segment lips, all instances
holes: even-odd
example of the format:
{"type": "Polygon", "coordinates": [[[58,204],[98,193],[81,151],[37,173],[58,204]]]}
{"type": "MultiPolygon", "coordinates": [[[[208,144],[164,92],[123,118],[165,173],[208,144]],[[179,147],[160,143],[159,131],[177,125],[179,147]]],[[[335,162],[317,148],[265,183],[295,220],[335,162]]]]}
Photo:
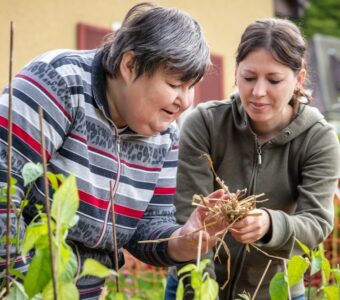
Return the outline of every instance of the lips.
{"type": "Polygon", "coordinates": [[[261,110],[266,108],[270,105],[269,104],[261,103],[254,102],[250,102],[250,106],[257,110],[261,110]]]}

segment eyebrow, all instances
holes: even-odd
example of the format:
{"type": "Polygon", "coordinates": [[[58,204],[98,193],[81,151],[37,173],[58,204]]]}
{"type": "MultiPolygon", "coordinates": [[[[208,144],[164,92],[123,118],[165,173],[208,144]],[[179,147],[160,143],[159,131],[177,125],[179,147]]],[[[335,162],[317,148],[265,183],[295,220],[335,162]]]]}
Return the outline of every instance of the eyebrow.
{"type": "MultiPolygon", "coordinates": [[[[283,73],[279,72],[271,72],[267,74],[265,75],[284,75],[283,73]]],[[[251,73],[256,74],[257,72],[247,69],[245,69],[240,72],[242,73],[247,72],[251,73]]]]}

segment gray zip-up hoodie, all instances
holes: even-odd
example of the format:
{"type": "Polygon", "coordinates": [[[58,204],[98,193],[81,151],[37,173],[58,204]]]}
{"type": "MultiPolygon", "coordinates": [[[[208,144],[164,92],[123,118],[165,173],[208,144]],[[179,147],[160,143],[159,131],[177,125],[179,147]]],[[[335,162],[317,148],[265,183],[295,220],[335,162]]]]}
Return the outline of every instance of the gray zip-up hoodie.
{"type": "MultiPolygon", "coordinates": [[[[276,136],[261,146],[257,144],[256,136],[250,127],[247,115],[243,109],[238,94],[232,96],[231,101],[212,101],[198,106],[188,117],[181,129],[177,194],[175,200],[177,211],[177,220],[181,223],[185,222],[193,209],[191,202],[193,193],[206,195],[219,188],[206,161],[199,158],[202,153],[210,154],[217,173],[233,193],[238,189],[248,188],[248,195],[264,193],[269,200],[263,203],[258,203],[257,208],[266,208],[271,218],[271,236],[264,242],[256,245],[269,254],[287,258],[303,252],[293,243],[295,237],[312,249],[327,238],[333,227],[333,196],[340,173],[340,159],[339,143],[335,132],[317,109],[301,104],[294,120],[276,136]]],[[[235,299],[238,293],[246,291],[253,295],[266,266],[269,258],[252,248],[250,252],[245,252],[245,246],[237,242],[228,234],[225,240],[230,250],[231,259],[230,280],[226,288],[220,291],[219,300],[235,299]]],[[[269,299],[269,283],[274,274],[283,270],[282,261],[274,259],[257,295],[257,299],[269,299]]],[[[220,251],[221,262],[215,261],[215,272],[221,286],[227,278],[226,254],[220,251]]],[[[305,293],[302,281],[291,290],[292,297],[305,293]]]]}

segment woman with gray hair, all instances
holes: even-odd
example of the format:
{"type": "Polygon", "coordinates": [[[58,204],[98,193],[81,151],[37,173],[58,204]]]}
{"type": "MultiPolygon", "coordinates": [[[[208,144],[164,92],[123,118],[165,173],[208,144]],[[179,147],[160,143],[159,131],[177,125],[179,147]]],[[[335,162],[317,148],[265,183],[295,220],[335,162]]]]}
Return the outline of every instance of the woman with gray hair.
{"type": "MultiPolygon", "coordinates": [[[[175,223],[173,199],[176,188],[178,133],[175,120],[193,103],[193,87],[202,77],[210,63],[209,49],[199,24],[187,14],[176,9],[143,3],[135,6],[128,12],[120,29],[110,36],[101,48],[89,51],[57,50],[46,53],[35,59],[22,69],[13,80],[13,176],[17,181],[14,203],[19,206],[26,192],[21,174],[22,168],[27,162],[41,162],[37,108],[41,106],[44,111],[46,154],[48,162],[48,171],[68,175],[72,173],[76,176],[80,202],[78,213],[79,221],[69,232],[68,239],[80,262],[89,257],[95,258],[110,268],[114,267],[114,243],[112,239],[112,222],[110,194],[113,193],[118,249],[125,248],[139,259],[156,266],[169,266],[195,258],[196,254],[191,247],[197,243],[198,235],[193,234],[181,239],[157,244],[141,244],[137,241],[173,237],[187,234],[203,226],[205,216],[200,209],[195,211],[183,227],[175,223]]],[[[9,90],[5,89],[0,102],[0,184],[6,187],[8,148],[7,144],[8,102],[9,90]]],[[[38,179],[29,194],[29,203],[25,209],[22,225],[28,224],[36,215],[36,204],[44,203],[43,181],[38,179]]],[[[82,299],[96,299],[104,280],[88,277],[77,283],[82,299]]],[[[5,225],[6,212],[5,203],[0,203],[0,238],[6,235],[5,225]]],[[[203,243],[210,247],[215,243],[206,233],[203,243]]],[[[18,260],[15,267],[24,271],[29,266],[18,260]]],[[[218,226],[209,229],[211,235],[222,229],[218,226]]],[[[5,256],[5,245],[1,242],[0,255],[5,256]]],[[[120,252],[119,265],[125,260],[120,252]]],[[[221,196],[220,190],[213,196],[221,196]]],[[[16,230],[13,224],[12,233],[16,230]]]]}

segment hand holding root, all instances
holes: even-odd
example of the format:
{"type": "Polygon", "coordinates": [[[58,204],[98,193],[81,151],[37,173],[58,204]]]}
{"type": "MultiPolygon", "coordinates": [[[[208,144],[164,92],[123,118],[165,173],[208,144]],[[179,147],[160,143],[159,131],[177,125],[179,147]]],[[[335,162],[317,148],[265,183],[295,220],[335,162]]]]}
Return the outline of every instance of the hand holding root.
{"type": "Polygon", "coordinates": [[[234,223],[229,229],[230,234],[232,235],[234,239],[241,243],[246,244],[251,244],[261,239],[270,230],[271,222],[269,215],[265,210],[259,209],[255,209],[250,211],[249,211],[248,215],[234,223]]]}
{"type": "MultiPolygon", "coordinates": [[[[209,215],[207,207],[203,204],[200,204],[192,213],[186,223],[180,228],[174,232],[170,238],[168,246],[168,252],[171,258],[177,261],[187,261],[196,258],[196,250],[198,246],[199,238],[199,232],[203,230],[202,243],[202,253],[206,252],[216,245],[218,241],[217,237],[223,232],[228,225],[225,219],[215,218],[209,215]]],[[[214,198],[215,199],[226,199],[227,197],[222,189],[220,189],[210,194],[206,199],[214,198]]],[[[209,207],[213,206],[215,203],[209,201],[209,207]]]]}

